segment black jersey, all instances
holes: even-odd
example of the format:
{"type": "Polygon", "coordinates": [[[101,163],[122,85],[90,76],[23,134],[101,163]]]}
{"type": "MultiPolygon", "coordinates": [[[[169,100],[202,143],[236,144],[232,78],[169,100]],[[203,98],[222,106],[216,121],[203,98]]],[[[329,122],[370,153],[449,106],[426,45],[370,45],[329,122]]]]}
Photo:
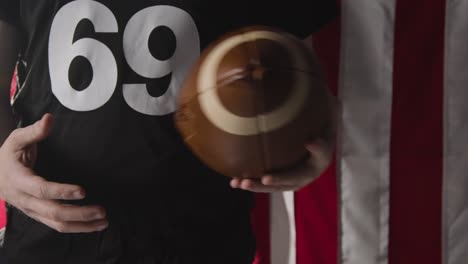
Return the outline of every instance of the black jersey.
{"type": "Polygon", "coordinates": [[[16,26],[21,34],[21,45],[18,69],[20,83],[13,108],[24,126],[34,123],[45,113],[52,113],[56,118],[51,136],[39,144],[38,160],[34,169],[41,176],[51,181],[71,183],[83,186],[87,192],[87,198],[77,203],[103,205],[108,211],[110,226],[103,232],[88,234],[60,234],[14,210],[9,210],[7,231],[3,253],[15,264],[45,263],[49,264],[144,263],[250,263],[254,253],[254,240],[250,226],[250,211],[252,204],[252,194],[230,188],[228,178],[212,171],[195,158],[182,141],[173,123],[176,98],[186,75],[204,47],[226,32],[248,25],[266,25],[279,27],[304,38],[335,16],[335,7],[330,0],[274,2],[194,0],[74,0],[0,0],[0,19],[16,26]]]}

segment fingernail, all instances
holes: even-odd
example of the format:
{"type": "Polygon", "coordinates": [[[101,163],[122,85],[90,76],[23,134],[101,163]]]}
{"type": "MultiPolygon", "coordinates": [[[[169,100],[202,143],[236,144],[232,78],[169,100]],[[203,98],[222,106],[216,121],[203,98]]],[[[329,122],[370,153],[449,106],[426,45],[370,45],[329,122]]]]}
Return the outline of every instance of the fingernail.
{"type": "Polygon", "coordinates": [[[107,228],[108,227],[108,223],[105,224],[103,224],[96,227],[97,231],[101,231],[107,228]]]}
{"type": "Polygon", "coordinates": [[[100,222],[97,226],[96,224],[96,228],[98,229],[106,229],[109,225],[109,221],[106,220],[108,219],[101,221],[100,222]]]}
{"type": "Polygon", "coordinates": [[[104,219],[106,217],[106,213],[104,212],[97,212],[96,214],[95,212],[94,219],[104,219]]]}
{"type": "Polygon", "coordinates": [[[98,212],[100,213],[96,213],[92,216],[92,220],[96,220],[103,219],[105,217],[102,213],[98,212]]]}
{"type": "Polygon", "coordinates": [[[84,198],[84,194],[83,191],[80,190],[78,191],[73,192],[73,198],[78,199],[82,199],[84,198]]]}

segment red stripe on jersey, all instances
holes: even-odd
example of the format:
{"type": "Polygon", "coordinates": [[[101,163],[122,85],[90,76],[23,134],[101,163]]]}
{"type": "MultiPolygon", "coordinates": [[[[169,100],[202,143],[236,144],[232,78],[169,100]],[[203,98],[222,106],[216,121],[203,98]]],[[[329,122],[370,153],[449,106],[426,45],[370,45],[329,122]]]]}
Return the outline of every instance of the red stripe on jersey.
{"type": "Polygon", "coordinates": [[[0,229],[4,227],[5,227],[6,223],[6,213],[5,206],[4,202],[0,200],[0,229]]]}
{"type": "Polygon", "coordinates": [[[16,91],[17,81],[17,69],[16,67],[12,78],[12,79],[10,91],[10,98],[11,98],[15,95],[16,91]]]}
{"type": "MultiPolygon", "coordinates": [[[[338,240],[338,213],[339,209],[338,196],[338,190],[336,168],[336,162],[334,161],[326,172],[316,181],[297,193],[295,197],[297,264],[337,264],[338,240]]],[[[335,95],[337,90],[340,60],[340,40],[339,19],[336,19],[334,22],[326,26],[321,30],[313,35],[314,48],[324,69],[327,79],[329,87],[335,95]]]]}
{"type": "Polygon", "coordinates": [[[394,84],[392,118],[390,198],[390,227],[389,264],[412,264],[416,263],[433,264],[441,264],[442,239],[441,235],[443,155],[443,61],[445,1],[435,0],[398,0],[396,8],[395,41],[394,50],[394,84]]]}

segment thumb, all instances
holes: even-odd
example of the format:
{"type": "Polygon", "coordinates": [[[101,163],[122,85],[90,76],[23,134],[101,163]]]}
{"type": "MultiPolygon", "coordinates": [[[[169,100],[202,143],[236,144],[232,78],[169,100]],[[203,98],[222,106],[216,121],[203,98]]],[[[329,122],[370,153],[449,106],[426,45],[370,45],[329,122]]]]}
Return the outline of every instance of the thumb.
{"type": "Polygon", "coordinates": [[[308,143],[306,144],[306,148],[309,152],[311,156],[311,159],[313,162],[314,167],[320,171],[322,171],[326,169],[330,164],[332,160],[334,154],[332,149],[329,143],[328,143],[324,140],[319,139],[313,142],[308,143]]]}
{"type": "Polygon", "coordinates": [[[42,119],[31,125],[26,127],[15,130],[11,135],[9,141],[14,149],[19,150],[23,149],[28,146],[39,142],[43,140],[48,137],[52,129],[53,125],[53,116],[50,114],[45,114],[42,119]]]}

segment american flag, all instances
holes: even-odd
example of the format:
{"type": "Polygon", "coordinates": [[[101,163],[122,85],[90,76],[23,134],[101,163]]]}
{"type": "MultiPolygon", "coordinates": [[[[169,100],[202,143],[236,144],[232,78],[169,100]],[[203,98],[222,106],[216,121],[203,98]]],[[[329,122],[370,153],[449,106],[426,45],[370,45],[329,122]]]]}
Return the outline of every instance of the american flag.
{"type": "Polygon", "coordinates": [[[335,162],[319,180],[299,192],[268,195],[259,195],[254,218],[259,248],[256,264],[464,264],[468,263],[468,102],[468,0],[342,0],[340,4],[340,17],[312,36],[312,42],[326,72],[330,87],[338,97],[340,104],[339,131],[335,162]]]}

